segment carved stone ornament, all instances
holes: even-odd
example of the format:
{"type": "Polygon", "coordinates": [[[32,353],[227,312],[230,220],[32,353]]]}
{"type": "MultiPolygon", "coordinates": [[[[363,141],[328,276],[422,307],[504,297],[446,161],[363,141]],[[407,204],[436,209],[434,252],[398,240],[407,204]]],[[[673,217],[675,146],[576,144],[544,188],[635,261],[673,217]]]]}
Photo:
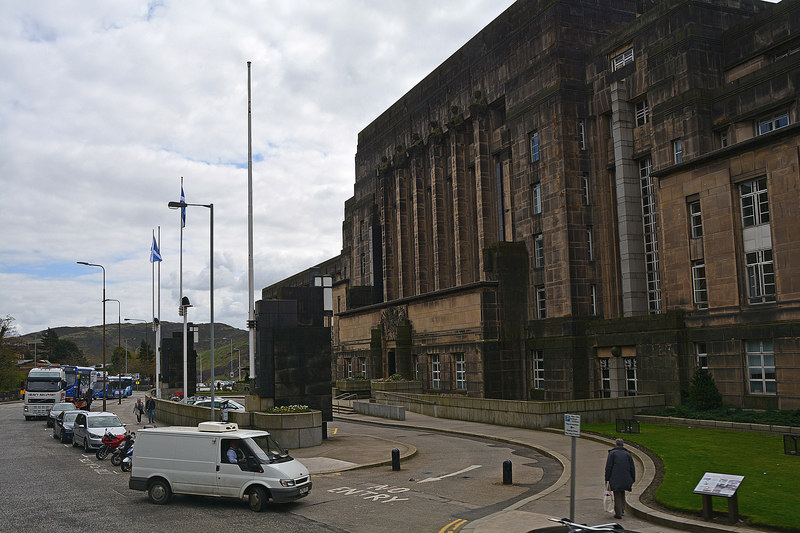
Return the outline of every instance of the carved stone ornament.
{"type": "Polygon", "coordinates": [[[387,340],[397,340],[397,329],[399,325],[407,323],[408,321],[407,309],[404,307],[392,307],[383,311],[381,315],[381,321],[384,337],[387,340]]]}

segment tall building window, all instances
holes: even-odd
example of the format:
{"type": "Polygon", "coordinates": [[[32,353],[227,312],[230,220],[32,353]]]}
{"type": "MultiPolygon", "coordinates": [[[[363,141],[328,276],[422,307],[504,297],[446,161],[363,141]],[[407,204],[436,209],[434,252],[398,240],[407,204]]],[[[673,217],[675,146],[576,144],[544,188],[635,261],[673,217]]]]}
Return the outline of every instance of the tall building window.
{"type": "Polygon", "coordinates": [[[601,390],[601,394],[603,398],[610,398],[612,394],[611,389],[610,362],[609,358],[601,358],[599,362],[600,362],[600,370],[601,390]]]}
{"type": "Polygon", "coordinates": [[[541,188],[541,183],[536,183],[531,185],[532,199],[531,198],[533,214],[542,214],[541,188]]]}
{"type": "Polygon", "coordinates": [[[693,288],[694,302],[698,309],[704,309],[708,308],[708,301],[706,277],[706,272],[704,260],[692,261],[692,276],[693,288]]]}
{"type": "Polygon", "coordinates": [[[750,227],[768,223],[770,220],[770,216],[766,178],[759,179],[746,182],[739,185],[740,199],[741,206],[743,227],[750,227]]]}
{"type": "Polygon", "coordinates": [[[531,162],[538,162],[540,158],[540,154],[539,137],[538,131],[535,131],[530,134],[529,143],[530,141],[530,154],[531,162]]]}
{"type": "Polygon", "coordinates": [[[542,319],[546,318],[546,298],[545,289],[542,285],[536,288],[537,314],[538,318],[542,319]]]}
{"type": "Polygon", "coordinates": [[[701,205],[699,200],[689,202],[690,231],[691,238],[698,238],[703,236],[701,205]]]}
{"type": "Polygon", "coordinates": [[[645,262],[647,279],[648,305],[649,313],[661,313],[661,299],[658,242],[658,230],[656,200],[651,171],[652,167],[650,157],[639,161],[639,168],[642,198],[643,232],[645,251],[645,262]]]}
{"type": "Polygon", "coordinates": [[[459,390],[466,390],[466,377],[465,358],[465,354],[455,354],[455,367],[456,389],[459,390]]]}
{"type": "Polygon", "coordinates": [[[589,262],[594,260],[593,252],[593,248],[592,229],[588,228],[586,232],[587,246],[587,255],[589,262]]]}
{"type": "Polygon", "coordinates": [[[675,139],[672,144],[673,148],[674,162],[676,164],[683,162],[683,154],[682,139],[675,139]]]}
{"type": "Polygon", "coordinates": [[[778,115],[764,119],[758,121],[757,128],[757,135],[762,135],[786,126],[789,124],[789,119],[788,112],[785,112],[778,115]]]}
{"type": "Polygon", "coordinates": [[[578,130],[579,150],[586,150],[585,133],[584,121],[578,121],[578,130]]]}
{"type": "Polygon", "coordinates": [[[769,302],[774,302],[776,298],[776,291],[772,249],[765,249],[745,253],[748,296],[749,303],[754,304],[769,302]]]}
{"type": "Polygon", "coordinates": [[[545,263],[544,258],[544,253],[543,234],[540,233],[535,236],[534,245],[534,266],[537,268],[543,268],[545,263]]]}
{"type": "Polygon", "coordinates": [[[648,101],[645,99],[635,104],[635,114],[636,126],[642,126],[649,122],[649,112],[648,101]]]}
{"type": "Polygon", "coordinates": [[[696,342],[694,344],[696,360],[696,367],[706,369],[708,368],[708,361],[706,343],[704,342],[696,342]]]}
{"type": "Polygon", "coordinates": [[[533,350],[532,355],[532,370],[533,374],[532,379],[534,389],[544,389],[544,363],[543,352],[540,350],[533,350]]]}
{"type": "Polygon", "coordinates": [[[638,390],[638,386],[637,363],[635,358],[631,357],[624,358],[625,379],[626,389],[626,396],[635,396],[638,390]]]}
{"type": "Polygon", "coordinates": [[[588,175],[584,174],[582,178],[583,198],[583,202],[587,207],[590,203],[589,184],[589,180],[588,175]]]}
{"type": "Polygon", "coordinates": [[[352,379],[353,375],[353,367],[352,358],[348,358],[346,361],[347,367],[347,377],[352,379]]]}
{"type": "Polygon", "coordinates": [[[718,137],[720,148],[724,148],[728,146],[729,142],[728,139],[728,134],[727,130],[722,130],[718,132],[718,137]]]}
{"type": "Polygon", "coordinates": [[[441,375],[440,356],[437,354],[431,356],[431,378],[432,388],[437,389],[441,388],[441,375]]]}
{"type": "Polygon", "coordinates": [[[413,364],[414,380],[417,381],[419,380],[419,355],[415,354],[411,357],[413,357],[413,364]]]}
{"type": "Polygon", "coordinates": [[[634,58],[633,49],[631,48],[612,58],[611,65],[612,71],[615,71],[627,64],[633,62],[634,58]]]}
{"type": "Polygon", "coordinates": [[[361,358],[360,361],[361,371],[361,375],[365,378],[367,378],[367,365],[366,358],[361,358]]]}
{"type": "Polygon", "coordinates": [[[777,393],[775,362],[773,347],[773,342],[770,340],[747,340],[746,345],[748,372],[749,392],[752,394],[773,394],[777,393]]]}
{"type": "Polygon", "coordinates": [[[597,315],[597,302],[596,289],[596,285],[591,285],[590,290],[590,311],[592,316],[597,315]]]}

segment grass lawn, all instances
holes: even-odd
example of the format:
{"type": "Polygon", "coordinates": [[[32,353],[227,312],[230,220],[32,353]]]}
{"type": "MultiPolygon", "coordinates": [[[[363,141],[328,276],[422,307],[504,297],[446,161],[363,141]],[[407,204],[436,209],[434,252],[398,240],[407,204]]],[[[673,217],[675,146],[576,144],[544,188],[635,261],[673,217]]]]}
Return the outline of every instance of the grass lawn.
{"type": "MultiPolygon", "coordinates": [[[[738,491],[740,515],[747,517],[750,524],[771,526],[800,531],[800,508],[797,490],[800,485],[800,456],[784,455],[782,436],[648,424],[641,424],[641,434],[616,434],[615,424],[588,424],[581,429],[635,442],[652,451],[662,459],[664,466],[664,478],[655,495],[657,501],[666,507],[700,514],[702,510],[701,496],[694,494],[693,490],[705,472],[741,475],[745,477],[738,491]]],[[[727,513],[727,499],[718,497],[712,498],[715,511],[727,513]]]]}

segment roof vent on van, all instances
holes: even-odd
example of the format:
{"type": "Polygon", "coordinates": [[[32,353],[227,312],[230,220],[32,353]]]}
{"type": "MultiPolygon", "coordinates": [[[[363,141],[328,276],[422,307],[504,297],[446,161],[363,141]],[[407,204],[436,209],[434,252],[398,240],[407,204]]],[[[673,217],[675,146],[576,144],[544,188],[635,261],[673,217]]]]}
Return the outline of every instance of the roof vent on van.
{"type": "Polygon", "coordinates": [[[222,432],[237,431],[239,426],[235,423],[223,422],[215,422],[212,421],[208,422],[201,422],[198,426],[198,431],[209,432],[222,432]]]}

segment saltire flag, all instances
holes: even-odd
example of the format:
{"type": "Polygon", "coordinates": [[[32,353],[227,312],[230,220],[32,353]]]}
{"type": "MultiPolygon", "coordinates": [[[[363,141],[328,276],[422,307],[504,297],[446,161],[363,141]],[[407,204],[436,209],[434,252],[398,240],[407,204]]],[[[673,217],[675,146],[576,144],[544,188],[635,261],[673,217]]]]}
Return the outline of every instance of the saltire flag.
{"type": "MultiPolygon", "coordinates": [[[[181,228],[185,228],[185,224],[186,214],[185,207],[181,207],[181,228]]],[[[183,186],[181,183],[181,192],[180,201],[181,203],[185,203],[185,196],[183,188],[183,186]]]]}
{"type": "Polygon", "coordinates": [[[151,247],[150,256],[150,261],[151,263],[163,261],[162,260],[161,254],[157,244],[155,236],[153,234],[153,239],[151,247]]]}

